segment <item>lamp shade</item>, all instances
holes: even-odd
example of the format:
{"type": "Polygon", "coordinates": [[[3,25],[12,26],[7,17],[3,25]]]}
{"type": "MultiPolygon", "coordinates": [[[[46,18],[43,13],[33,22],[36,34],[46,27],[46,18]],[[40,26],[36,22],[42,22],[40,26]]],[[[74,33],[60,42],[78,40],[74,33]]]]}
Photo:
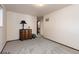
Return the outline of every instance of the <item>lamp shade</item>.
{"type": "Polygon", "coordinates": [[[19,23],[22,24],[28,24],[23,20],[19,23]]]}

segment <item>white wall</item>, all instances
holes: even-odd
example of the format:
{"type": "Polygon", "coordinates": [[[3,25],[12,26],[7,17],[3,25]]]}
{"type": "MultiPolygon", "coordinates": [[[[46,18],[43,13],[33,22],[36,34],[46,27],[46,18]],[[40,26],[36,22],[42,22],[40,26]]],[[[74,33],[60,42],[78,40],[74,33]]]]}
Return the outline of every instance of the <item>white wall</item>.
{"type": "Polygon", "coordinates": [[[79,5],[71,5],[69,6],[64,8],[56,11],[47,15],[44,16],[44,20],[42,23],[43,23],[43,36],[50,39],[58,42],[66,45],[74,48],[79,50],[79,5]],[[49,18],[49,22],[46,22],[45,19],[48,18],[49,18]]]}
{"type": "Polygon", "coordinates": [[[4,6],[5,5],[0,5],[1,6],[3,10],[2,13],[3,13],[2,16],[2,24],[4,24],[0,26],[0,52],[1,52],[6,42],[6,10],[4,6]]]}
{"type": "Polygon", "coordinates": [[[29,25],[31,30],[32,28],[32,33],[37,34],[36,31],[37,33],[37,27],[36,29],[37,25],[36,22],[37,24],[37,18],[34,16],[22,14],[14,12],[8,11],[7,14],[7,41],[12,40],[20,39],[19,38],[19,29],[23,28],[22,27],[22,24],[20,24],[21,20],[24,20],[28,23],[26,24],[25,25],[25,29],[29,29],[28,28],[29,25]]]}

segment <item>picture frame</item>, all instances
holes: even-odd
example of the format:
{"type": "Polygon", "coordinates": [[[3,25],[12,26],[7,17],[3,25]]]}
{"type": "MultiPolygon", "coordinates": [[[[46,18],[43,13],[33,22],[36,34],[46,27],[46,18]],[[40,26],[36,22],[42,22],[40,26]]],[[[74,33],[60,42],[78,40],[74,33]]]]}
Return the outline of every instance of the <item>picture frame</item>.
{"type": "Polygon", "coordinates": [[[45,21],[48,22],[49,20],[49,18],[46,18],[45,21]]]}

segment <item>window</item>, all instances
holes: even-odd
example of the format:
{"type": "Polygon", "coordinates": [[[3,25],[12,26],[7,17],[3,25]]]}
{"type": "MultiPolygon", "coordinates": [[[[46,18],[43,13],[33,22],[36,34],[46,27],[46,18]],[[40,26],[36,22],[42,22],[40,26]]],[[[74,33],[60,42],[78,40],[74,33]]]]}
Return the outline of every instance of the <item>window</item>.
{"type": "Polygon", "coordinates": [[[0,27],[4,26],[3,25],[3,10],[0,6],[0,27]]]}

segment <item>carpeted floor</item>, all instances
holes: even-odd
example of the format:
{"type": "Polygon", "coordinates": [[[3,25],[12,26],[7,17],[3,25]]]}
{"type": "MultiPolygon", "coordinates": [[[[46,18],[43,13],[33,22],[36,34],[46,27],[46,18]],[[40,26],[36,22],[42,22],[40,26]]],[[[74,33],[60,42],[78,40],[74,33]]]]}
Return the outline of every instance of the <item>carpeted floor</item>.
{"type": "Polygon", "coordinates": [[[49,40],[47,40],[41,37],[39,37],[35,39],[31,39],[22,41],[16,40],[18,41],[12,41],[7,43],[2,53],[5,54],[78,54],[79,52],[79,51],[74,50],[69,48],[56,43],[49,40]]]}

